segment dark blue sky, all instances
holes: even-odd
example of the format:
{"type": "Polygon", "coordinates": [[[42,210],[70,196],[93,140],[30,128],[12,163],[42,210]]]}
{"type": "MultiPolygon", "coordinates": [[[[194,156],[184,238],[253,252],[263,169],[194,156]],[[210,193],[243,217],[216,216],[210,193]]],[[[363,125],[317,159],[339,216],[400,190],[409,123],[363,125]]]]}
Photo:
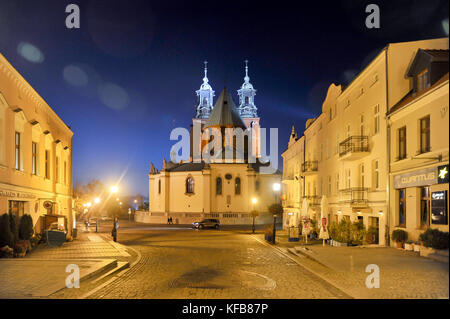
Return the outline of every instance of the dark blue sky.
{"type": "Polygon", "coordinates": [[[0,51],[74,131],[74,182],[86,182],[95,177],[111,184],[126,170],[121,186],[123,193],[148,195],[148,173],[151,160],[158,167],[162,167],[162,157],[169,158],[170,132],[175,126],[188,128],[194,114],[195,92],[203,81],[203,60],[208,59],[210,83],[218,96],[224,85],[233,91],[236,102],[236,91],[243,82],[245,58],[249,60],[250,78],[257,91],[256,102],[262,127],[279,127],[279,153],[286,148],[292,124],[302,133],[306,119],[320,114],[321,104],[330,83],[347,83],[380,50],[388,43],[448,36],[448,1],[315,1],[275,2],[195,1],[191,2],[43,0],[36,1],[2,0],[0,4],[0,51]],[[377,30],[365,28],[365,6],[370,3],[379,4],[381,12],[381,28],[377,30]],[[78,4],[81,10],[81,29],[65,28],[65,6],[71,3],[78,4]]]}

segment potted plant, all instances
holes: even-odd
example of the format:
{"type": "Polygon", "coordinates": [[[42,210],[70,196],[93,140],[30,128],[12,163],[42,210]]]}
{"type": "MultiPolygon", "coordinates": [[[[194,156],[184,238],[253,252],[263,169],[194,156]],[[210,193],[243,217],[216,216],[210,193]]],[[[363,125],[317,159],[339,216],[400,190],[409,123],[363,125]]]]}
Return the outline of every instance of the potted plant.
{"type": "Polygon", "coordinates": [[[407,240],[409,241],[406,241],[404,245],[404,249],[407,251],[413,251],[413,241],[411,240],[407,240]]]}
{"type": "Polygon", "coordinates": [[[421,242],[420,255],[425,257],[431,254],[436,252],[436,250],[444,250],[448,249],[449,245],[449,233],[440,231],[436,229],[429,228],[418,237],[421,242]]]}
{"type": "Polygon", "coordinates": [[[396,247],[400,249],[403,248],[403,244],[407,239],[407,232],[401,229],[395,229],[392,234],[392,238],[396,243],[396,247]]]}

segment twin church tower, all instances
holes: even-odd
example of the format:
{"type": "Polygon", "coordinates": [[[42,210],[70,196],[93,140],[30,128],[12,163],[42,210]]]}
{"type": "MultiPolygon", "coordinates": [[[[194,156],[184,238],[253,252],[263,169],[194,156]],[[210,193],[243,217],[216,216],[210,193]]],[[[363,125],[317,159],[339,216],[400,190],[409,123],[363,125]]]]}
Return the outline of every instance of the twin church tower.
{"type": "MultiPolygon", "coordinates": [[[[256,90],[250,82],[250,79],[248,75],[248,62],[246,59],[245,64],[245,73],[244,82],[238,91],[239,101],[239,105],[237,108],[238,113],[241,118],[251,118],[253,119],[258,118],[257,113],[257,108],[254,103],[254,98],[256,94],[256,90]]],[[[200,119],[208,119],[214,107],[213,104],[214,91],[209,83],[207,75],[207,61],[205,61],[204,75],[203,82],[199,90],[196,91],[198,99],[198,103],[196,107],[196,114],[195,118],[200,119]]]]}
{"type": "MultiPolygon", "coordinates": [[[[215,93],[210,84],[207,74],[207,61],[205,61],[203,84],[202,82],[200,89],[196,91],[197,97],[197,103],[193,120],[193,127],[198,126],[203,131],[209,128],[217,128],[222,131],[226,128],[240,128],[244,130],[249,129],[253,129],[252,142],[252,153],[255,157],[259,157],[260,153],[260,129],[259,131],[260,119],[258,116],[255,101],[256,90],[250,82],[250,78],[248,74],[248,62],[246,59],[245,64],[245,73],[244,82],[239,90],[237,90],[239,101],[238,105],[236,106],[230,93],[225,86],[214,105],[214,99],[215,93]]],[[[191,141],[191,160],[199,157],[194,154],[200,154],[206,143],[201,137],[194,134],[195,135],[191,141]]],[[[230,139],[229,144],[234,148],[236,147],[231,140],[232,136],[223,136],[224,143],[230,139]]],[[[193,131],[191,126],[191,137],[193,131]]]]}

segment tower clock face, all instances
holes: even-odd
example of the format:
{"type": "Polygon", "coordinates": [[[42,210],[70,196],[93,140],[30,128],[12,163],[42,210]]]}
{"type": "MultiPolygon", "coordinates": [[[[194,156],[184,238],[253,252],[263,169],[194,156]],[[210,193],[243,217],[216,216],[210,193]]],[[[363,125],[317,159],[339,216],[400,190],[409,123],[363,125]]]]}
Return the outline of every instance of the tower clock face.
{"type": "Polygon", "coordinates": [[[226,173],[225,178],[228,180],[232,179],[232,175],[231,174],[227,174],[226,173]]]}

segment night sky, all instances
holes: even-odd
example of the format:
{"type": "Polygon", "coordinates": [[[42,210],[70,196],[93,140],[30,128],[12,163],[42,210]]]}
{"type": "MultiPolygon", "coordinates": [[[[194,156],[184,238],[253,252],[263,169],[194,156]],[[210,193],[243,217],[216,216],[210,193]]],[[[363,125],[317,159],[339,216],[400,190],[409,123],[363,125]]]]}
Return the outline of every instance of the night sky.
{"type": "Polygon", "coordinates": [[[108,184],[113,183],[124,174],[120,187],[122,193],[148,195],[148,174],[151,161],[161,169],[163,156],[169,160],[169,149],[175,142],[169,140],[170,131],[176,127],[188,128],[194,115],[195,93],[202,83],[204,59],[208,60],[208,76],[217,98],[225,84],[238,102],[236,90],[243,84],[245,58],[249,60],[250,81],[258,91],[255,100],[262,127],[279,127],[279,154],[286,149],[292,123],[302,133],[306,119],[318,115],[329,84],[347,83],[388,43],[448,36],[448,1],[314,1],[272,2],[195,1],[191,2],[43,0],[38,1],[0,0],[0,51],[71,128],[74,132],[73,166],[74,182],[86,182],[95,177],[108,184]],[[381,29],[365,28],[365,6],[371,3],[379,4],[381,13],[381,29]],[[81,12],[81,29],[67,29],[65,7],[71,3],[79,4],[81,12]]]}

